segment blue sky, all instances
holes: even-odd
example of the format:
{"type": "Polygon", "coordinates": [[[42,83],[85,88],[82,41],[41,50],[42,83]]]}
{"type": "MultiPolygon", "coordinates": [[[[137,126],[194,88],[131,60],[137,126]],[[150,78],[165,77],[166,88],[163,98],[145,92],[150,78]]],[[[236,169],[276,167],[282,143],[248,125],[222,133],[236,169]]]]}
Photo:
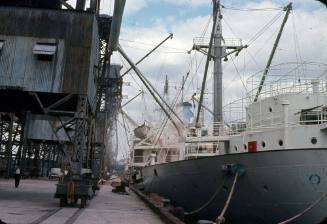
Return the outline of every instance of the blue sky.
{"type": "Polygon", "coordinates": [[[146,26],[150,26],[155,23],[158,18],[173,17],[177,20],[184,20],[191,17],[202,16],[208,15],[211,9],[210,5],[208,6],[203,5],[195,7],[194,6],[176,5],[170,3],[162,2],[160,3],[151,3],[145,8],[141,11],[128,15],[124,19],[124,25],[131,26],[129,25],[146,26]]]}
{"type": "MultiPolygon", "coordinates": [[[[125,15],[124,20],[124,25],[127,26],[150,26],[155,23],[158,18],[173,17],[177,20],[185,20],[192,17],[208,15],[208,12],[211,12],[211,1],[207,0],[208,4],[187,4],[187,1],[183,1],[182,3],[174,3],[170,1],[151,0],[146,2],[146,6],[135,12],[125,15]]],[[[295,9],[299,9],[307,11],[322,9],[322,4],[317,1],[313,0],[296,0],[294,6],[295,9]]],[[[247,1],[233,0],[226,0],[221,3],[226,6],[239,7],[243,7],[249,4],[258,4],[264,1],[256,0],[247,1]]],[[[288,4],[289,1],[281,0],[274,0],[273,2],[277,4],[282,6],[288,4]]],[[[133,0],[126,0],[131,2],[126,4],[133,4],[133,0]]]]}

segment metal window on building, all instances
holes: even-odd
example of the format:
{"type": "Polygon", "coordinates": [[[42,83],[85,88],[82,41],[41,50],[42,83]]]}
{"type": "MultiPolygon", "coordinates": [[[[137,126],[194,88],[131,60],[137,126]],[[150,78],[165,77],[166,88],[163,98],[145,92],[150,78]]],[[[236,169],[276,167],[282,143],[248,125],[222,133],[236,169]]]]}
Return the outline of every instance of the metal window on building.
{"type": "Polygon", "coordinates": [[[51,61],[56,52],[57,48],[58,47],[54,44],[46,43],[36,43],[33,49],[33,54],[36,55],[38,60],[45,61],[51,61]]]}

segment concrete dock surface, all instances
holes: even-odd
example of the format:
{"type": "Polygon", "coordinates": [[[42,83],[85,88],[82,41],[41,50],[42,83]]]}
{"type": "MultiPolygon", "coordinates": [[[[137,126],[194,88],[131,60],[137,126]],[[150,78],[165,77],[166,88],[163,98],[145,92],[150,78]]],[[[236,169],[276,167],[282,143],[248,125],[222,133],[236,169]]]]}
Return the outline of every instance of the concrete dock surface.
{"type": "Polygon", "coordinates": [[[53,197],[55,190],[57,181],[22,179],[18,188],[14,188],[14,179],[0,179],[0,218],[4,223],[13,224],[163,224],[164,222],[151,210],[132,192],[128,195],[123,195],[112,193],[110,185],[103,185],[94,198],[90,201],[85,209],[80,209],[76,207],[59,208],[59,200],[53,197]]]}

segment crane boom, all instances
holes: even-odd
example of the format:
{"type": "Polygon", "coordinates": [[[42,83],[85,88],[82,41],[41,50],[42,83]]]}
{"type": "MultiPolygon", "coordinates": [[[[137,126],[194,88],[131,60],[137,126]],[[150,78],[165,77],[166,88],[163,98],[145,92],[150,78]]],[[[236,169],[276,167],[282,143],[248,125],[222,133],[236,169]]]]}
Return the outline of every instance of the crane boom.
{"type": "Polygon", "coordinates": [[[290,12],[292,9],[292,2],[291,2],[283,9],[286,10],[286,13],[281,26],[270,55],[266,66],[262,77],[260,82],[258,90],[255,96],[254,101],[255,102],[257,101],[260,94],[266,78],[273,59],[277,48],[282,34],[284,28],[289,16],[290,12]]]}

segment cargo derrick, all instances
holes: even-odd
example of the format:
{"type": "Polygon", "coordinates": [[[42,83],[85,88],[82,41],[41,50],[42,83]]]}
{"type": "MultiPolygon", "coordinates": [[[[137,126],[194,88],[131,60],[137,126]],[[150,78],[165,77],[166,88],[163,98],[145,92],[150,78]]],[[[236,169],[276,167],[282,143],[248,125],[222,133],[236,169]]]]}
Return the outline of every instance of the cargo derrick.
{"type": "MultiPolygon", "coordinates": [[[[99,0],[92,0],[88,6],[85,0],[77,0],[76,6],[72,6],[63,0],[16,0],[0,0],[0,80],[0,117],[0,170],[4,170],[3,175],[11,176],[14,169],[19,166],[25,176],[36,176],[48,174],[51,167],[61,167],[65,174],[58,183],[55,196],[60,198],[60,205],[65,205],[69,202],[75,203],[81,198],[81,207],[86,206],[86,201],[92,197],[101,174],[100,168],[104,168],[103,158],[106,153],[106,128],[111,125],[101,126],[103,122],[108,125],[108,120],[114,116],[108,109],[112,110],[112,104],[102,107],[98,105],[110,104],[111,96],[102,97],[108,95],[111,91],[106,79],[109,75],[110,70],[110,56],[107,44],[109,40],[111,17],[99,15],[99,0]],[[102,138],[97,137],[96,133],[102,133],[102,138]]],[[[121,86],[120,79],[110,79],[110,81],[119,83],[110,86],[121,86]]],[[[121,90],[117,97],[119,105],[121,97],[121,90]]]]}

